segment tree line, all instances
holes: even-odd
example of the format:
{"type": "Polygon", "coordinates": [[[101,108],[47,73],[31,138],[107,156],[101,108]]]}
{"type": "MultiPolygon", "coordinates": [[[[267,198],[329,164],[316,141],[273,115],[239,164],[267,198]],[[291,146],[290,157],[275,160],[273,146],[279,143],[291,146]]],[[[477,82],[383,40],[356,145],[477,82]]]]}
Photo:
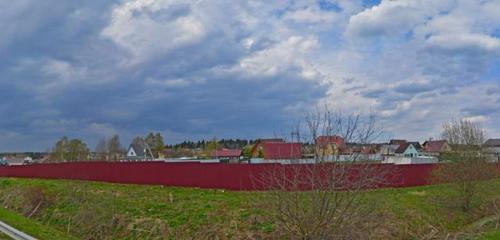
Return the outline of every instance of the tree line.
{"type": "MultiPolygon", "coordinates": [[[[51,147],[48,162],[67,162],[90,161],[94,160],[115,161],[122,159],[126,154],[127,150],[122,143],[118,134],[116,134],[108,138],[101,138],[93,150],[81,139],[76,138],[72,139],[65,136],[60,139],[51,147]]],[[[133,138],[132,145],[138,145],[143,147],[146,151],[147,156],[151,155],[155,158],[159,157],[165,148],[169,148],[173,150],[192,149],[200,149],[208,154],[212,151],[216,149],[226,148],[231,149],[242,149],[248,153],[251,146],[258,140],[236,139],[224,139],[216,140],[215,138],[210,140],[186,141],[172,145],[165,145],[163,137],[161,133],[155,133],[151,132],[144,136],[137,136],[133,138]]]]}
{"type": "Polygon", "coordinates": [[[178,144],[167,146],[170,148],[177,149],[181,148],[192,149],[206,149],[208,144],[209,145],[215,143],[217,144],[217,148],[240,149],[245,147],[246,146],[256,144],[254,143],[258,140],[235,139],[223,139],[217,140],[214,139],[210,140],[187,141],[184,141],[178,144]]]}
{"type": "MultiPolygon", "coordinates": [[[[84,141],[77,138],[71,139],[65,136],[58,140],[51,148],[48,158],[48,162],[69,162],[90,161],[94,160],[117,161],[123,158],[126,154],[126,149],[122,144],[119,135],[116,134],[109,138],[103,138],[99,140],[93,152],[84,141]]],[[[144,136],[138,136],[133,139],[132,144],[137,144],[150,149],[151,153],[156,157],[158,157],[160,152],[165,148],[163,137],[160,133],[152,133],[152,132],[144,136]]]]}

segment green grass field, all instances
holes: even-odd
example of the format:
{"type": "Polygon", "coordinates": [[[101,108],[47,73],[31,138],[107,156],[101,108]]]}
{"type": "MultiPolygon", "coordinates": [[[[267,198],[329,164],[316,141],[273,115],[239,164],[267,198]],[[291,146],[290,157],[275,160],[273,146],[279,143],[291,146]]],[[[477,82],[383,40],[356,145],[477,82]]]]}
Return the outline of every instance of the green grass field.
{"type": "MultiPolygon", "coordinates": [[[[222,239],[273,238],[274,224],[267,211],[258,205],[265,205],[267,198],[267,192],[241,192],[217,190],[103,183],[61,180],[46,180],[3,178],[0,182],[0,203],[5,209],[0,208],[0,219],[42,239],[69,239],[62,233],[67,233],[79,239],[166,239],[217,238],[222,239]],[[29,219],[21,216],[31,215],[29,219]]],[[[493,225],[484,220],[493,214],[491,204],[495,202],[500,205],[500,179],[488,183],[489,187],[478,196],[471,211],[465,213],[449,204],[449,200],[454,194],[447,185],[375,190],[365,192],[368,201],[378,199],[377,209],[385,214],[381,239],[418,239],[430,232],[436,234],[452,234],[463,233],[470,239],[498,239],[499,233],[493,225]],[[476,227],[482,220],[486,223],[476,227]],[[478,232],[487,232],[479,236],[478,232]]]]}
{"type": "MultiPolygon", "coordinates": [[[[19,214],[10,211],[0,207],[0,220],[19,230],[20,230],[36,238],[41,239],[69,239],[78,239],[48,226],[43,225],[35,220],[29,219],[19,214]]],[[[10,239],[6,234],[0,234],[0,239],[10,239]]]]}

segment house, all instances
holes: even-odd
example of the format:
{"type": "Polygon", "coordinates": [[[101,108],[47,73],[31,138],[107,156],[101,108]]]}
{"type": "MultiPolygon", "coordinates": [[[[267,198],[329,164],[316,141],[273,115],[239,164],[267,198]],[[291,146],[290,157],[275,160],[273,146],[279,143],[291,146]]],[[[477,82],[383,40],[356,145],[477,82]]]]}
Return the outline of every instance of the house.
{"type": "Polygon", "coordinates": [[[451,147],[450,146],[446,140],[427,140],[429,141],[425,141],[422,146],[423,153],[425,153],[427,155],[435,156],[439,156],[440,153],[444,152],[451,151],[451,147]]]}
{"type": "Polygon", "coordinates": [[[268,159],[298,159],[302,157],[302,143],[298,143],[276,142],[264,142],[263,144],[262,142],[263,154],[263,158],[267,160],[268,159]]]}
{"type": "Polygon", "coordinates": [[[489,139],[482,145],[484,145],[485,151],[491,160],[500,162],[500,139],[489,139]]]}
{"type": "Polygon", "coordinates": [[[417,151],[420,152],[422,151],[422,147],[420,143],[417,141],[409,141],[408,143],[414,146],[417,151]]]}
{"type": "Polygon", "coordinates": [[[132,143],[129,147],[127,151],[126,158],[128,160],[149,160],[154,159],[154,158],[151,152],[144,144],[132,143]]]}
{"type": "Polygon", "coordinates": [[[320,136],[316,138],[315,142],[316,152],[321,156],[318,156],[322,159],[326,158],[328,159],[332,159],[336,157],[334,156],[338,156],[341,151],[341,150],[345,148],[345,142],[343,137],[337,136],[320,136]]]}
{"type": "Polygon", "coordinates": [[[338,148],[342,148],[345,146],[345,142],[343,137],[334,135],[335,136],[320,136],[316,138],[316,145],[321,146],[319,147],[324,147],[328,145],[333,145],[338,148]]]}
{"type": "Polygon", "coordinates": [[[407,142],[400,145],[399,146],[396,150],[395,152],[395,156],[406,157],[411,157],[409,158],[417,157],[420,155],[414,145],[408,142],[407,142]]]}
{"type": "Polygon", "coordinates": [[[395,154],[395,152],[399,147],[401,145],[397,144],[385,143],[387,144],[381,144],[378,153],[381,154],[383,156],[394,156],[395,154]]]}
{"type": "Polygon", "coordinates": [[[340,161],[378,161],[382,160],[382,154],[380,154],[380,149],[382,145],[380,144],[373,144],[351,143],[346,143],[344,148],[342,149],[338,159],[340,161]]]}
{"type": "Polygon", "coordinates": [[[11,156],[5,156],[2,158],[2,162],[7,165],[12,166],[16,166],[29,164],[33,163],[33,161],[31,157],[27,156],[17,156],[13,155],[11,156]]]}
{"type": "Polygon", "coordinates": [[[264,156],[264,149],[263,147],[265,143],[282,143],[286,142],[282,139],[280,138],[270,138],[268,139],[257,139],[255,143],[251,150],[251,155],[252,157],[263,158],[264,156]]]}
{"type": "Polygon", "coordinates": [[[401,139],[391,139],[389,142],[390,145],[398,145],[398,146],[402,144],[407,143],[407,140],[401,139]]]}
{"type": "Polygon", "coordinates": [[[485,147],[498,153],[500,153],[500,139],[489,139],[484,143],[484,147],[485,147]]]}
{"type": "Polygon", "coordinates": [[[213,151],[211,155],[213,158],[218,159],[226,159],[230,161],[235,161],[239,160],[242,154],[242,150],[240,149],[228,149],[224,148],[222,149],[213,151]]]}
{"type": "MultiPolygon", "coordinates": [[[[434,156],[423,156],[421,151],[418,150],[422,148],[419,142],[411,142],[405,141],[407,142],[398,142],[401,144],[397,148],[392,155],[385,155],[384,158],[383,163],[398,164],[423,164],[436,163],[438,162],[438,158],[434,156]]],[[[393,147],[395,145],[387,145],[393,147]]]]}
{"type": "Polygon", "coordinates": [[[342,154],[349,154],[377,154],[380,148],[380,144],[372,144],[352,143],[346,143],[344,149],[342,149],[342,154]]]}

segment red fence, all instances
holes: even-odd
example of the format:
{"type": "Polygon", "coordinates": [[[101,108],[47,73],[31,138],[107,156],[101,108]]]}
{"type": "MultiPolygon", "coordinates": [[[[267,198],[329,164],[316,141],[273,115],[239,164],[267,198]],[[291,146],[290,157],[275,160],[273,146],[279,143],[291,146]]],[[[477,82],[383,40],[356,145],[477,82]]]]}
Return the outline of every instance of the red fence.
{"type": "MultiPolygon", "coordinates": [[[[102,162],[89,162],[87,163],[61,163],[18,166],[0,167],[0,177],[44,178],[49,179],[70,179],[100,181],[118,183],[125,183],[193,187],[238,190],[260,190],[266,188],[254,180],[270,169],[281,165],[273,164],[230,164],[208,163],[175,163],[153,162],[122,162],[118,163],[102,162]]],[[[390,170],[391,174],[387,179],[385,186],[404,187],[424,185],[428,184],[431,171],[436,164],[401,165],[387,165],[374,165],[374,167],[390,170]]]]}

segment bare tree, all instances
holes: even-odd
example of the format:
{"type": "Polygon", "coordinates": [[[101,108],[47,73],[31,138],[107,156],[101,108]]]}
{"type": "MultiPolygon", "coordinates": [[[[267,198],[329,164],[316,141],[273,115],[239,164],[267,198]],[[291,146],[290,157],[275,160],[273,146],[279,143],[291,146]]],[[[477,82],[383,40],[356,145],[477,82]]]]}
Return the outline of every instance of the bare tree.
{"type": "Polygon", "coordinates": [[[497,173],[494,165],[488,162],[483,152],[482,145],[486,135],[480,124],[467,120],[453,120],[443,124],[443,130],[442,135],[451,145],[453,151],[440,155],[440,161],[443,162],[437,169],[433,171],[433,177],[435,182],[439,182],[450,183],[458,194],[459,204],[463,211],[468,211],[477,193],[487,186],[483,181],[493,178],[497,173]]]}
{"type": "Polygon", "coordinates": [[[116,133],[108,142],[108,151],[109,155],[108,159],[112,161],[116,161],[120,159],[125,153],[126,150],[125,150],[120,141],[120,139],[118,135],[116,133]]]}
{"type": "Polygon", "coordinates": [[[460,120],[452,120],[443,124],[443,128],[442,137],[447,140],[449,144],[455,145],[476,146],[480,146],[484,143],[485,139],[485,132],[480,124],[471,121],[466,119],[460,120]]]}
{"type": "Polygon", "coordinates": [[[98,143],[95,148],[96,155],[96,159],[99,160],[107,160],[108,156],[108,142],[106,138],[102,138],[98,143]]]}
{"type": "Polygon", "coordinates": [[[126,150],[125,150],[121,144],[119,136],[116,134],[109,138],[110,139],[105,138],[101,139],[98,143],[95,148],[97,160],[113,161],[117,161],[124,155],[126,150]]]}
{"type": "Polygon", "coordinates": [[[385,178],[389,170],[387,166],[369,163],[364,157],[365,149],[373,147],[370,143],[380,135],[381,130],[373,114],[365,117],[360,114],[352,114],[344,115],[340,112],[335,112],[326,107],[315,111],[306,116],[304,128],[299,127],[295,130],[297,137],[313,146],[314,160],[312,164],[279,164],[258,178],[258,183],[270,192],[271,199],[267,205],[274,218],[278,232],[285,238],[308,239],[363,239],[368,238],[375,225],[382,221],[375,219],[374,202],[369,203],[364,199],[363,190],[385,184],[385,178]],[[338,153],[325,148],[332,149],[339,148],[352,154],[344,159],[330,156],[338,153]],[[342,141],[318,141],[318,139],[342,139],[342,141]]]}

